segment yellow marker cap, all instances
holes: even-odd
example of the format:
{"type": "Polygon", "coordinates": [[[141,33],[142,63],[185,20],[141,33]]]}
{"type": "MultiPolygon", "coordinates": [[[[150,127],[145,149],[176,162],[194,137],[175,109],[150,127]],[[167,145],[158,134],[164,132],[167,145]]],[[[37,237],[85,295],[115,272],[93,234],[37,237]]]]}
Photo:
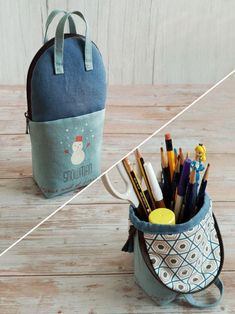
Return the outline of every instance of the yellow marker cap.
{"type": "Polygon", "coordinates": [[[149,218],[149,222],[153,224],[157,224],[174,225],[175,223],[175,216],[174,212],[169,209],[165,208],[159,208],[152,211],[151,212],[148,217],[149,218]]]}

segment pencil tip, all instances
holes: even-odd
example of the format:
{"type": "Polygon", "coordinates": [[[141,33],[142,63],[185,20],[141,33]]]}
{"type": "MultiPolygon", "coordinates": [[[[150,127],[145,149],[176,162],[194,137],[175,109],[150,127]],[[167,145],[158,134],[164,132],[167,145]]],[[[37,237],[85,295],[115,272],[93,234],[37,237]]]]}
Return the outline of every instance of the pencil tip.
{"type": "Polygon", "coordinates": [[[129,161],[127,157],[126,157],[121,161],[128,163],[129,161]]]}
{"type": "Polygon", "coordinates": [[[208,163],[203,177],[203,181],[207,181],[208,180],[209,172],[210,164],[208,163]]]}
{"type": "Polygon", "coordinates": [[[170,140],[171,138],[171,137],[170,133],[166,133],[165,136],[165,140],[170,140]]]}

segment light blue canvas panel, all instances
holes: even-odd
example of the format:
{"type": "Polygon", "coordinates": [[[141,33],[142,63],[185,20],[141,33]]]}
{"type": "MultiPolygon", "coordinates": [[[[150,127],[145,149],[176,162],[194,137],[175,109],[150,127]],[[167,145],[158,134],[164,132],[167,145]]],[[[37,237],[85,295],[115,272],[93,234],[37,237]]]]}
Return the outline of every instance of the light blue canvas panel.
{"type": "Polygon", "coordinates": [[[138,236],[137,232],[134,239],[134,268],[135,280],[138,285],[143,289],[148,296],[150,296],[157,305],[165,305],[171,302],[177,297],[177,293],[169,290],[170,289],[165,288],[163,284],[162,284],[158,281],[156,279],[152,274],[145,263],[141,253],[140,248],[138,237],[138,236]]]}
{"type": "Polygon", "coordinates": [[[101,110],[95,112],[77,117],[67,118],[58,120],[43,122],[39,122],[29,121],[29,128],[31,137],[32,151],[33,175],[35,180],[45,196],[49,198],[85,186],[95,179],[96,177],[100,175],[101,151],[103,131],[104,116],[105,110],[101,110]]]}

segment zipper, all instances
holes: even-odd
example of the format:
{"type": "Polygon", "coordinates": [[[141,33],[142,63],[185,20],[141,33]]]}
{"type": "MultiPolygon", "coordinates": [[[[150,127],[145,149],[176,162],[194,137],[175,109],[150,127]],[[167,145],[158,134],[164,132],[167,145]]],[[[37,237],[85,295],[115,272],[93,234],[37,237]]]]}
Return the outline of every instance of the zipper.
{"type": "MultiPolygon", "coordinates": [[[[55,38],[52,38],[52,39],[45,43],[38,51],[34,57],[29,67],[29,68],[27,76],[27,84],[26,82],[27,88],[26,86],[27,94],[27,112],[25,113],[26,121],[26,134],[28,134],[29,128],[28,129],[28,124],[29,120],[32,120],[32,113],[31,94],[31,80],[34,68],[37,62],[43,53],[54,44],[55,38]]],[[[86,38],[82,35],[76,34],[65,34],[64,37],[65,39],[70,38],[86,38]]],[[[95,46],[99,52],[100,52],[96,44],[92,41],[92,42],[95,46]]]]}
{"type": "Polygon", "coordinates": [[[26,130],[25,134],[29,134],[29,119],[28,112],[26,112],[24,113],[26,120],[26,130]]]}

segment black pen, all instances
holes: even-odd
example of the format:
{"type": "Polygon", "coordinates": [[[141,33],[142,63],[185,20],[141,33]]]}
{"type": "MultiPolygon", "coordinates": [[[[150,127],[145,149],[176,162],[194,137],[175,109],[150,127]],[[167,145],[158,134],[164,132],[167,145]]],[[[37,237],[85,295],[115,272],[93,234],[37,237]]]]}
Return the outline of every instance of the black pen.
{"type": "Polygon", "coordinates": [[[204,174],[200,187],[197,200],[197,210],[201,210],[200,209],[203,205],[204,202],[205,192],[207,185],[208,178],[209,174],[209,170],[210,164],[208,163],[207,167],[204,174]]]}

